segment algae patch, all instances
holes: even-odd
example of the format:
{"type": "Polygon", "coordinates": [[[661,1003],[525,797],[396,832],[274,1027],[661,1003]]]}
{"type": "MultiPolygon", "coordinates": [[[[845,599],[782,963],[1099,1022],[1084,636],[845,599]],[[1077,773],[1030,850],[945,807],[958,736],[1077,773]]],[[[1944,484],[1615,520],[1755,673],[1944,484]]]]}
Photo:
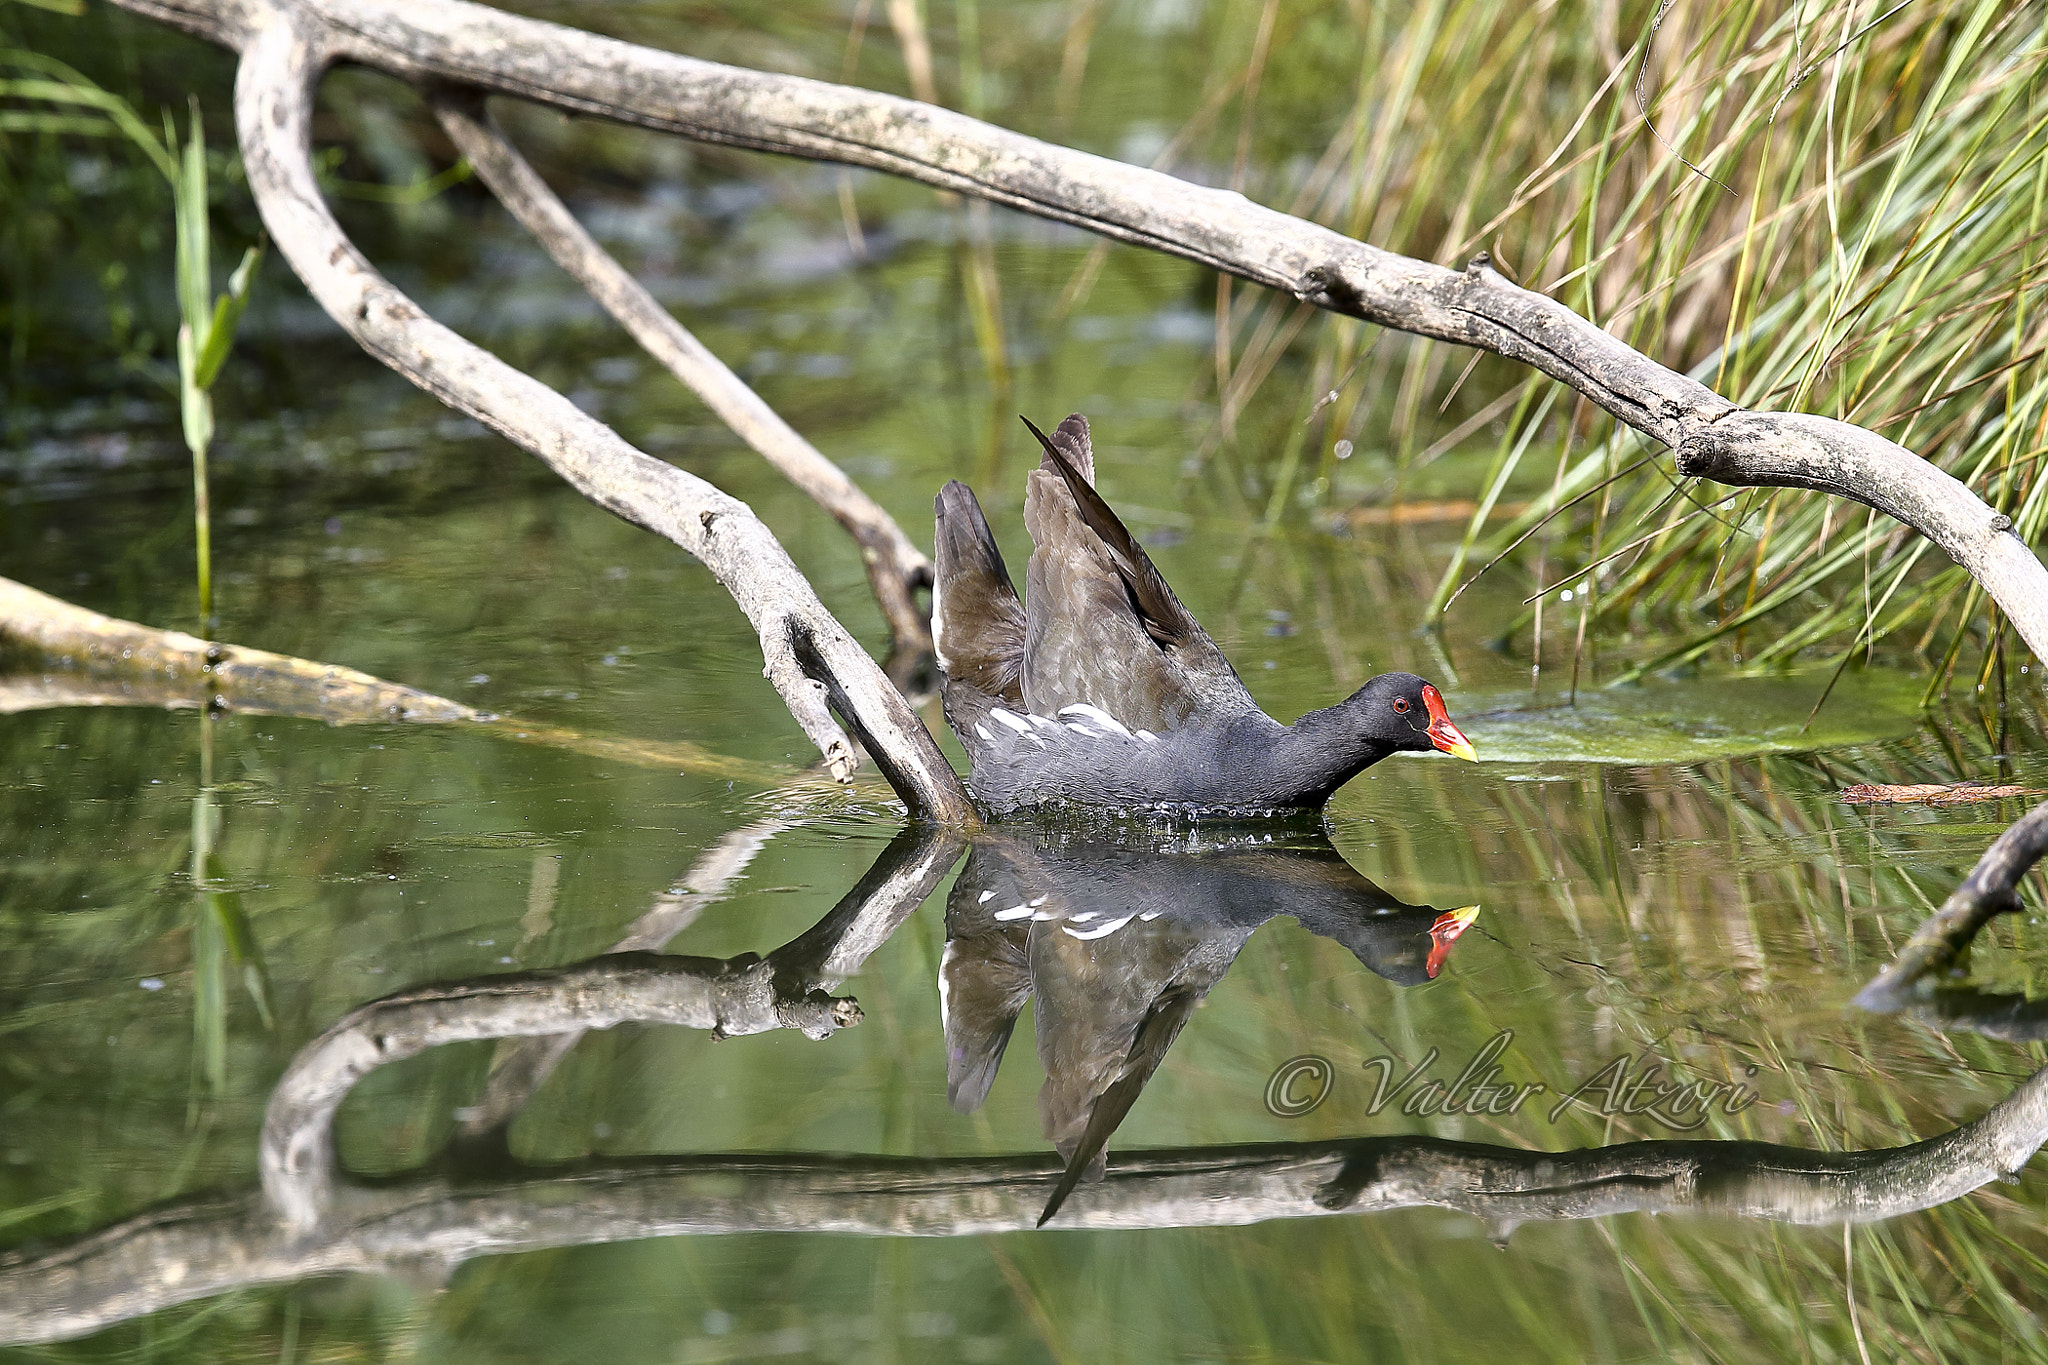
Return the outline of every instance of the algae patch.
{"type": "Polygon", "coordinates": [[[1573,706],[1562,692],[1464,695],[1453,698],[1453,713],[1484,763],[1577,762],[1642,766],[1680,764],[1761,754],[1831,749],[1899,738],[1917,729],[1919,684],[1883,671],[1843,677],[1809,727],[1807,719],[1826,686],[1827,674],[1692,679],[1627,687],[1580,690],[1573,706]]]}

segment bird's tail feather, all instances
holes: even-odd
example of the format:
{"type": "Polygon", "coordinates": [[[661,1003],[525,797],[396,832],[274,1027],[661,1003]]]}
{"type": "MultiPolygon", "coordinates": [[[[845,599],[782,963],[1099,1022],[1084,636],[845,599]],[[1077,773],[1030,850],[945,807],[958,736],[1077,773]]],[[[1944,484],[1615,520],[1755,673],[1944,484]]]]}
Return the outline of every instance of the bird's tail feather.
{"type": "Polygon", "coordinates": [[[1021,679],[1025,637],[1024,609],[984,515],[971,489],[957,480],[946,483],[935,502],[935,566],[932,621],[934,645],[949,686],[963,683],[1004,704],[1022,707],[1021,679]]]}

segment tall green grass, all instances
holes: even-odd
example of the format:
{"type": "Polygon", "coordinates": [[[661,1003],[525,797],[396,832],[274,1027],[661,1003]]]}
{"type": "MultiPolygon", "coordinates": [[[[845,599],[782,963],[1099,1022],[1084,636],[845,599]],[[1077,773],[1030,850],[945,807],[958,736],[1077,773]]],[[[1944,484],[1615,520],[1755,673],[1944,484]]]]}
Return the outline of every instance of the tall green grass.
{"type": "Polygon", "coordinates": [[[261,256],[260,244],[247,248],[222,294],[213,296],[210,280],[214,243],[210,220],[207,151],[198,103],[191,100],[188,134],[181,144],[168,112],[159,136],[127,101],[60,60],[29,48],[8,45],[0,52],[0,135],[15,137],[116,139],[129,143],[163,176],[171,191],[178,310],[177,387],[183,436],[192,457],[198,606],[201,633],[214,629],[211,564],[211,520],[207,457],[215,429],[211,392],[230,350],[261,256]]]}
{"type": "MultiPolygon", "coordinates": [[[[2035,542],[2048,522],[2038,467],[2048,427],[2038,260],[2048,182],[2048,110],[2041,11],[1980,0],[1924,6],[1650,3],[1511,8],[1442,0],[1409,8],[1286,13],[1276,53],[1309,44],[1361,53],[1351,106],[1322,145],[1248,187],[1254,195],[1387,248],[1451,264],[1484,249],[1525,284],[1556,296],[1644,352],[1754,409],[1815,411],[1871,427],[1964,479],[2035,542]]],[[[1384,336],[1365,324],[1328,319],[1303,343],[1305,319],[1291,299],[1238,298],[1219,348],[1215,393],[1222,444],[1256,388],[1284,379],[1286,426],[1234,460],[1266,481],[1269,519],[1294,501],[1338,501],[1340,442],[1385,446],[1396,497],[1432,463],[1476,436],[1494,445],[1459,556],[1437,586],[1431,610],[1453,609],[1457,589],[1478,571],[1515,574],[1529,597],[1517,631],[1564,632],[1575,672],[1587,652],[1622,644],[1620,678],[1705,660],[1759,669],[1898,646],[1931,669],[1931,690],[1990,680],[2016,647],[1968,577],[1888,520],[1824,495],[1681,485],[1657,448],[1548,379],[1447,346],[1384,336]]]]}
{"type": "MultiPolygon", "coordinates": [[[[27,47],[0,47],[0,137],[46,139],[78,138],[123,140],[160,174],[170,187],[178,316],[176,385],[182,432],[192,460],[194,537],[199,630],[210,635],[217,626],[212,593],[211,508],[207,459],[215,428],[211,391],[228,356],[262,255],[260,243],[246,249],[224,292],[216,296],[210,284],[214,243],[210,215],[208,150],[197,100],[190,101],[188,131],[182,142],[168,112],[158,135],[127,100],[60,60],[27,47]]],[[[227,1085],[227,966],[236,966],[266,1028],[272,1021],[264,962],[217,851],[222,817],[214,794],[211,715],[200,716],[200,781],[192,812],[190,876],[194,893],[193,962],[194,1094],[220,1095],[227,1085]]]]}
{"type": "MultiPolygon", "coordinates": [[[[206,149],[197,102],[191,105],[190,129],[173,183],[177,234],[177,290],[181,319],[177,342],[180,407],[183,433],[193,461],[194,511],[199,609],[203,633],[211,634],[215,626],[211,578],[211,518],[206,456],[215,430],[211,391],[227,356],[261,258],[261,243],[246,249],[223,294],[213,297],[210,280],[212,247],[208,211],[206,149]]],[[[172,131],[166,122],[166,142],[171,142],[172,131]]]]}

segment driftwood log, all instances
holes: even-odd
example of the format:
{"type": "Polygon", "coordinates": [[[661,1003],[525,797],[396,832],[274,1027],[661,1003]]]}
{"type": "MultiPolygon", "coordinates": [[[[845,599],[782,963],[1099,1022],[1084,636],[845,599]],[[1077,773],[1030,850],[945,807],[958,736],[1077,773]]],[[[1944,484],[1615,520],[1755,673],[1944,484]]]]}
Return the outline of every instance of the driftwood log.
{"type": "Polygon", "coordinates": [[[347,668],[202,639],[114,618],[55,598],[9,579],[0,578],[0,656],[9,666],[0,676],[0,713],[34,709],[44,705],[137,705],[247,712],[317,719],[331,724],[488,722],[491,717],[461,703],[347,668]]]}
{"type": "Polygon", "coordinates": [[[587,280],[618,281],[576,244],[536,181],[473,115],[476,95],[494,92],[707,141],[877,169],[1194,260],[1325,308],[1413,334],[1480,348],[1535,366],[1676,453],[1678,471],[1739,487],[1801,487],[1863,501],[1929,537],[1976,578],[2035,654],[2048,658],[2048,570],[1999,515],[1962,483],[1906,449],[1861,428],[1816,415],[1750,412],[1620,342],[1554,300],[1511,284],[1482,255],[1461,271],[1398,256],[1225,192],[1030,138],[925,103],[821,82],[712,64],[454,0],[114,0],[239,51],[238,126],[253,193],[279,246],[320,301],[366,348],[429,390],[539,455],[600,505],[671,538],[709,564],[759,629],[770,676],[819,750],[843,770],[853,754],[824,704],[829,694],[915,813],[954,823],[972,820],[966,796],[918,723],[788,565],[787,555],[743,505],[634,449],[551,391],[432,323],[353,251],[321,203],[307,162],[306,125],[314,84],[329,63],[354,61],[422,84],[456,135],[495,165],[491,178],[587,280]]]}
{"type": "MultiPolygon", "coordinates": [[[[359,1188],[312,1234],[287,1231],[256,1193],[164,1206],[40,1255],[0,1257],[0,1344],[73,1339],[152,1311],[234,1290],[347,1271],[441,1278],[475,1256],[668,1236],[779,1232],[941,1237],[1029,1231],[1061,1168],[1054,1154],[922,1160],[795,1153],[708,1156],[528,1171],[473,1179],[427,1176],[359,1188]]],[[[1604,1217],[1633,1212],[1744,1217],[1812,1226],[1877,1221],[1950,1201],[2021,1168],[2048,1135],[2048,1084],[2039,1073],[1974,1123],[1909,1147],[1833,1153],[1742,1141],[1648,1141],[1555,1154],[1415,1137],[1131,1152],[1122,1156],[1102,1183],[1082,1188],[1061,1216],[1062,1228],[1094,1230],[1235,1226],[1280,1219],[1438,1207],[1474,1214],[1498,1237],[1524,1222],[1604,1217]]]]}
{"type": "Polygon", "coordinates": [[[411,723],[471,726],[511,741],[580,753],[617,763],[754,783],[810,805],[835,799],[844,790],[821,772],[734,757],[684,740],[651,741],[594,734],[477,709],[437,695],[340,666],[201,638],[103,615],[0,577],[0,714],[73,706],[143,707],[291,717],[336,725],[411,723]]]}

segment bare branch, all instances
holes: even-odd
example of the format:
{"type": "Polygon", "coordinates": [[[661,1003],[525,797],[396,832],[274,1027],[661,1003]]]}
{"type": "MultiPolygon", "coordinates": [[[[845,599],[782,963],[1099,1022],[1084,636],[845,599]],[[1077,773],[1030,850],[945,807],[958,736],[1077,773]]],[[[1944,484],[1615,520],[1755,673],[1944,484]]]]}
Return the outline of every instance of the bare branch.
{"type": "Polygon", "coordinates": [[[286,716],[338,725],[404,722],[475,725],[507,740],[581,753],[612,762],[742,781],[776,789],[782,797],[812,802],[835,799],[842,789],[820,773],[718,753],[686,740],[653,741],[598,735],[475,709],[446,698],[329,663],[281,655],[108,617],[0,577],[0,655],[20,667],[0,675],[0,714],[62,706],[129,706],[286,716]]]}
{"type": "Polygon", "coordinates": [[[490,717],[463,704],[344,667],[206,640],[102,615],[0,577],[0,650],[25,656],[37,672],[0,681],[0,712],[29,709],[56,695],[65,704],[144,705],[293,716],[340,724],[414,722],[487,722],[490,717]],[[64,686],[41,671],[54,668],[87,686],[64,686]]]}
{"type": "Polygon", "coordinates": [[[443,129],[502,203],[604,308],[739,436],[836,519],[860,545],[866,572],[899,652],[930,651],[929,617],[915,602],[915,588],[931,584],[931,564],[887,513],[793,428],[679,322],[593,239],[488,116],[475,92],[438,87],[430,98],[443,129]]]}
{"type": "MultiPolygon", "coordinates": [[[[911,827],[888,845],[868,873],[818,925],[767,956],[717,960],[620,951],[568,968],[416,988],[358,1008],[300,1050],[276,1087],[265,1115],[259,1165],[266,1194],[278,1216],[294,1228],[310,1229],[326,1215],[337,1175],[332,1119],[349,1090],[373,1069],[449,1042],[514,1037],[540,1042],[633,1022],[665,1022],[710,1030],[715,1040],[791,1027],[819,1040],[861,1019],[858,1003],[827,994],[929,896],[964,846],[952,833],[911,827]]],[[[514,1088],[523,1081],[536,1088],[566,1050],[541,1046],[512,1062],[487,1104],[507,1124],[530,1093],[514,1088]]],[[[735,843],[722,860],[733,875],[744,843],[735,843]]]]}
{"type": "Polygon", "coordinates": [[[857,762],[851,743],[831,716],[831,706],[848,719],[913,815],[951,824],[972,824],[977,817],[962,784],[904,698],[823,606],[775,538],[745,505],[690,474],[645,455],[555,392],[436,323],[380,276],[344,236],[319,194],[310,163],[309,123],[314,85],[332,52],[296,11],[279,9],[247,44],[236,80],[237,125],[252,193],[279,248],[321,304],[367,350],[422,387],[533,452],[599,507],[674,541],[706,564],[756,626],[770,681],[842,781],[857,762]]]}
{"type": "MultiPolygon", "coordinates": [[[[770,817],[728,833],[706,850],[676,884],[659,898],[607,952],[659,952],[709,906],[721,900],[752,859],[777,834],[797,823],[792,818],[770,817]]],[[[510,1124],[584,1035],[581,1029],[549,1035],[502,1040],[493,1056],[483,1094],[458,1120],[456,1140],[459,1145],[502,1147],[510,1124]]]]}
{"type": "Polygon", "coordinates": [[[779,982],[773,962],[750,957],[729,961],[634,953],[610,955],[566,968],[418,988],[357,1008],[301,1050],[278,1083],[266,1111],[259,1161],[264,1191],[280,1220],[304,1230],[318,1223],[329,1203],[335,1172],[332,1127],[334,1113],[353,1086],[372,1070],[451,1042],[609,1028],[624,1022],[661,1022],[708,1030],[718,1039],[791,1027],[819,1040],[862,1018],[856,1001],[832,998],[819,989],[779,982]]]}
{"type": "MultiPolygon", "coordinates": [[[[853,973],[925,899],[957,858],[962,846],[957,840],[913,830],[889,844],[869,872],[817,926],[770,955],[768,960],[782,989],[832,989],[853,973]]],[[[658,900],[611,952],[656,951],[718,898],[768,838],[794,821],[770,819],[731,833],[708,850],[686,875],[678,894],[658,900]]],[[[484,1093],[458,1128],[457,1142],[476,1148],[502,1149],[510,1124],[582,1035],[580,1030],[508,1042],[494,1058],[484,1093]]]]}

